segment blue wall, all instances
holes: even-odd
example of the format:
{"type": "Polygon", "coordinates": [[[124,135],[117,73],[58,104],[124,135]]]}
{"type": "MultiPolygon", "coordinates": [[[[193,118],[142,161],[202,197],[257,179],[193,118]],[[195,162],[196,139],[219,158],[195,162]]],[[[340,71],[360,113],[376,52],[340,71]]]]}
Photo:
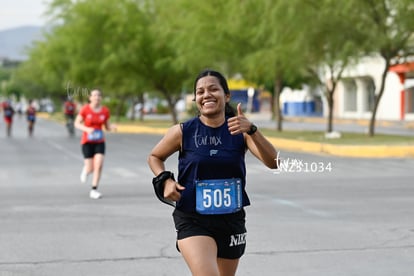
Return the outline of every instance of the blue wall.
{"type": "MultiPolygon", "coordinates": [[[[231,96],[231,102],[236,103],[242,103],[242,107],[244,111],[246,111],[248,102],[248,97],[247,90],[230,90],[231,96]]],[[[259,112],[260,110],[260,105],[259,94],[257,90],[255,90],[255,93],[253,97],[253,108],[252,112],[259,112]]]]}
{"type": "Polygon", "coordinates": [[[283,115],[292,116],[322,116],[322,110],[318,110],[316,107],[316,102],[314,101],[303,101],[301,102],[285,102],[283,106],[283,115]]]}

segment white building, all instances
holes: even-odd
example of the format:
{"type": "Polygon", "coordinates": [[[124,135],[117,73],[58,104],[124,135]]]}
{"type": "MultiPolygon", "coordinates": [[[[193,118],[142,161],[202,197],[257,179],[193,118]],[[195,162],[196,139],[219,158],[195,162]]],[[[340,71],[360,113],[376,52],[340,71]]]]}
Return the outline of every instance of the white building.
{"type": "MultiPolygon", "coordinates": [[[[338,118],[368,119],[371,118],[375,100],[375,96],[378,95],[381,83],[381,76],[385,65],[383,58],[366,58],[358,65],[344,72],[343,78],[338,84],[337,89],[334,94],[334,116],[338,118]]],[[[414,120],[414,63],[408,63],[391,67],[386,77],[384,92],[381,98],[376,115],[376,119],[381,120],[405,120],[409,121],[414,120]]],[[[323,112],[328,112],[325,108],[323,112]]]]}
{"type": "MultiPolygon", "coordinates": [[[[334,107],[333,114],[334,118],[361,119],[369,119],[371,118],[375,100],[375,96],[378,95],[381,83],[381,77],[384,66],[384,59],[379,58],[365,58],[357,66],[351,67],[343,73],[342,79],[338,84],[334,96],[334,107]]],[[[391,67],[386,77],[384,92],[381,98],[376,115],[376,120],[414,121],[414,62],[407,63],[398,65],[391,67]]],[[[322,111],[317,108],[321,98],[320,93],[304,88],[305,92],[299,93],[293,96],[297,91],[293,91],[288,89],[283,91],[281,97],[283,112],[286,115],[299,116],[327,116],[328,112],[328,106],[325,98],[322,96],[322,111]],[[316,108],[313,110],[309,109],[309,102],[314,101],[316,108]],[[309,97],[310,93],[313,97],[309,97]]]]}

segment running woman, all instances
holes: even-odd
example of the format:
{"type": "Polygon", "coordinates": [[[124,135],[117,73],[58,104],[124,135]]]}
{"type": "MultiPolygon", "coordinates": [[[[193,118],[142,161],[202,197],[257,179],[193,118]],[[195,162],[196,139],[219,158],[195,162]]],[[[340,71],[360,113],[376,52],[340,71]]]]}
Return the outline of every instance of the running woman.
{"type": "Polygon", "coordinates": [[[206,70],[197,75],[194,85],[194,97],[199,116],[171,127],[160,141],[153,149],[148,157],[148,164],[156,177],[152,180],[156,187],[163,187],[162,192],[157,192],[157,197],[166,202],[176,202],[173,215],[177,236],[177,246],[193,275],[224,276],[235,276],[239,261],[245,251],[246,241],[245,212],[244,207],[250,204],[245,188],[246,182],[245,153],[247,149],[266,166],[270,168],[277,168],[277,153],[274,147],[244,115],[240,103],[237,107],[237,111],[229,105],[230,95],[226,79],[218,71],[206,70]],[[165,160],[178,151],[178,178],[176,182],[172,172],[166,171],[165,160]]]}
{"type": "Polygon", "coordinates": [[[28,124],[28,133],[31,138],[33,136],[34,126],[36,119],[36,109],[34,106],[33,100],[31,98],[28,102],[28,106],[26,112],[26,116],[28,124]]]}
{"type": "Polygon", "coordinates": [[[89,196],[92,199],[98,199],[103,195],[97,190],[101,176],[103,166],[105,151],[105,138],[103,130],[103,125],[107,131],[116,130],[115,126],[110,124],[110,113],[109,109],[101,104],[102,100],[102,93],[99,89],[95,89],[90,92],[89,99],[89,103],[82,107],[75,120],[75,127],[83,132],[81,138],[81,146],[84,159],[84,165],[80,177],[81,183],[86,183],[89,174],[93,172],[92,187],[89,196]]]}

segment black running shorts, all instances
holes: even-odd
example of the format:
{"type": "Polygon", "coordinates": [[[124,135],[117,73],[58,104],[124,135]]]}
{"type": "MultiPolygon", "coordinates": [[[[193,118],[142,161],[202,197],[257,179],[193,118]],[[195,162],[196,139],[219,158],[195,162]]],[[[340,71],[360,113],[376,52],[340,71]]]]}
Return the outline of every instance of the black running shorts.
{"type": "Polygon", "coordinates": [[[105,142],[101,143],[86,143],[82,145],[82,152],[85,159],[88,158],[92,158],[95,154],[99,153],[101,154],[105,154],[105,142]]]}
{"type": "Polygon", "coordinates": [[[213,238],[216,242],[218,249],[218,253],[217,257],[228,259],[238,259],[244,254],[246,245],[246,235],[247,233],[245,225],[245,213],[244,209],[235,213],[218,215],[201,215],[197,213],[188,213],[180,211],[176,209],[173,213],[174,222],[177,233],[177,241],[192,236],[208,236],[213,238]]]}

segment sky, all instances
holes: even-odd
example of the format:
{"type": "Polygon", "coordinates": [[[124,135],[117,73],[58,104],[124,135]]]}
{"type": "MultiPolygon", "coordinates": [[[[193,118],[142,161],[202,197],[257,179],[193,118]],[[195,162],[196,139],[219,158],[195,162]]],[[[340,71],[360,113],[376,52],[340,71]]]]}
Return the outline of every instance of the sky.
{"type": "Polygon", "coordinates": [[[46,19],[42,14],[46,11],[47,5],[51,0],[0,0],[0,31],[6,29],[24,26],[30,25],[41,26],[45,25],[46,19]]]}

